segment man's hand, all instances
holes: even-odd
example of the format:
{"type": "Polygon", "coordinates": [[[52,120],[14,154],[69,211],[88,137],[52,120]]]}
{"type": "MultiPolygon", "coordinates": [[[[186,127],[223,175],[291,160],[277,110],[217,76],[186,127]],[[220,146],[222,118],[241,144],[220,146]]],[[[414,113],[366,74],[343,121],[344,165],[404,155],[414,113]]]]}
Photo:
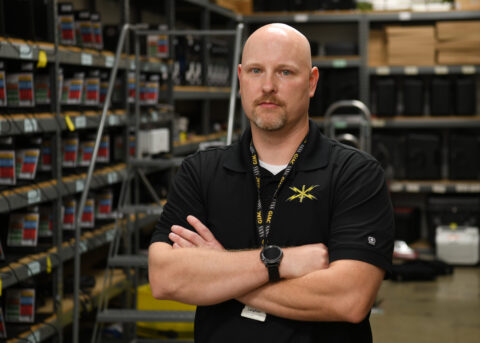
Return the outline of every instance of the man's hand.
{"type": "Polygon", "coordinates": [[[288,279],[297,278],[317,270],[325,269],[329,267],[329,256],[327,247],[321,243],[317,243],[315,244],[310,244],[296,247],[284,248],[283,250],[284,256],[279,268],[281,278],[286,278],[288,279]]]}
{"type": "MultiPolygon", "coordinates": [[[[283,249],[284,257],[280,266],[280,276],[283,278],[296,278],[317,270],[328,268],[329,262],[328,249],[323,243],[318,243],[283,249]]],[[[188,223],[196,230],[196,232],[177,225],[172,226],[172,231],[168,237],[172,240],[174,248],[184,248],[199,247],[220,250],[224,250],[223,246],[216,239],[209,229],[199,220],[190,214],[187,218],[188,223]]]]}
{"type": "Polygon", "coordinates": [[[195,217],[190,214],[187,218],[188,223],[197,231],[195,232],[178,225],[173,225],[171,229],[172,231],[169,235],[170,240],[174,243],[172,248],[200,247],[213,249],[220,250],[224,250],[223,246],[216,239],[209,229],[199,220],[195,217]]]}

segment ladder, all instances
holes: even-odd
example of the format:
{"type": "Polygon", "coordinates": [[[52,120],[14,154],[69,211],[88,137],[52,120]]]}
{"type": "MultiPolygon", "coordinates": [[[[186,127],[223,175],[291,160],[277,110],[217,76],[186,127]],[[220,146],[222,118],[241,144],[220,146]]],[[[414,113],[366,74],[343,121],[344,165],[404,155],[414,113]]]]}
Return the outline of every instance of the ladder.
{"type": "MultiPolygon", "coordinates": [[[[228,120],[227,145],[232,142],[235,105],[237,94],[237,66],[239,62],[243,26],[241,22],[234,30],[147,30],[144,25],[137,25],[125,24],[122,28],[117,47],[106,99],[97,133],[96,141],[78,211],[79,214],[83,213],[97,154],[114,85],[117,71],[127,33],[130,29],[134,33],[135,45],[136,90],[135,119],[136,157],[127,159],[126,175],[121,186],[112,240],[109,247],[106,270],[104,275],[102,291],[98,299],[96,319],[91,340],[92,343],[101,342],[104,323],[115,323],[130,324],[127,335],[130,342],[146,342],[152,340],[138,339],[136,335],[135,323],[139,321],[144,322],[194,322],[194,311],[141,311],[136,309],[136,299],[139,275],[140,270],[146,270],[148,266],[148,259],[146,255],[138,254],[138,248],[130,244],[133,235],[138,245],[138,215],[159,216],[163,210],[161,200],[146,176],[145,169],[152,168],[156,170],[171,170],[180,165],[182,158],[158,159],[145,159],[140,156],[139,142],[140,112],[139,100],[140,88],[139,84],[140,80],[139,38],[152,34],[172,36],[192,35],[199,36],[235,36],[228,120]],[[113,285],[113,273],[115,269],[122,268],[127,273],[127,284],[125,308],[121,309],[109,309],[108,291],[113,285]],[[130,195],[133,181],[142,181],[155,204],[138,204],[138,198],[131,202],[130,195]]],[[[80,250],[76,243],[74,285],[75,298],[74,302],[73,341],[77,343],[79,332],[79,303],[78,296],[79,292],[80,264],[79,260],[80,250]]],[[[79,242],[80,235],[79,224],[79,219],[76,228],[76,241],[79,242]]],[[[181,343],[181,339],[174,342],[181,343]]],[[[163,340],[167,342],[172,340],[163,340]]]]}
{"type": "Polygon", "coordinates": [[[331,104],[325,113],[324,126],[326,136],[354,146],[370,154],[371,152],[371,130],[372,126],[371,119],[371,113],[367,106],[362,102],[358,100],[341,100],[331,104]],[[337,135],[336,129],[347,129],[350,128],[359,128],[359,138],[350,133],[345,133],[337,135]],[[353,109],[359,110],[360,114],[336,114],[334,113],[341,109],[348,109],[349,111],[353,109]]]}

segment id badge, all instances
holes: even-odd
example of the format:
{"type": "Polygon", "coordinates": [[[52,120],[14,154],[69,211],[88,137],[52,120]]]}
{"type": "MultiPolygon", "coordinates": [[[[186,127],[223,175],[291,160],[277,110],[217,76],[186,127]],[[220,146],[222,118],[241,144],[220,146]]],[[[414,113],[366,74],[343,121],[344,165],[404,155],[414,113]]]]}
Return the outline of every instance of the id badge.
{"type": "Polygon", "coordinates": [[[263,322],[266,320],[266,315],[268,315],[264,312],[254,308],[246,305],[243,309],[241,313],[241,316],[247,318],[263,322]]]}

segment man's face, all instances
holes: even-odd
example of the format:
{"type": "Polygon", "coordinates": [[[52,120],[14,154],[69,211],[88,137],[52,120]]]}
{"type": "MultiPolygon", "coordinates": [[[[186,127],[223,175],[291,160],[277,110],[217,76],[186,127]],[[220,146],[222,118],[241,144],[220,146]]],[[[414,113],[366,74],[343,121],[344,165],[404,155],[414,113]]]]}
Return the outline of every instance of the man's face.
{"type": "Polygon", "coordinates": [[[309,99],[314,93],[318,76],[317,70],[311,68],[309,56],[305,56],[305,47],[300,45],[304,42],[299,41],[280,31],[270,35],[260,34],[245,45],[242,62],[238,69],[241,95],[243,108],[249,120],[259,128],[268,131],[280,130],[288,124],[293,123],[308,115],[309,99]]]}

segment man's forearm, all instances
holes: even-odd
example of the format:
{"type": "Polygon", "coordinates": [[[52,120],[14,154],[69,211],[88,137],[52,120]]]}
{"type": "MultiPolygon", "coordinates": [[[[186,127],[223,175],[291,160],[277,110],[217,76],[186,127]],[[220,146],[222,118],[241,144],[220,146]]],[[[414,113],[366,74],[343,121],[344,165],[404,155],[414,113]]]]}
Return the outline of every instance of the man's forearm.
{"type": "Polygon", "coordinates": [[[372,305],[384,274],[381,269],[363,262],[357,261],[344,260],[338,261],[326,269],[318,270],[298,278],[283,280],[276,283],[267,284],[238,298],[240,302],[273,315],[290,319],[308,321],[337,321],[358,322],[364,319],[372,305]]]}
{"type": "Polygon", "coordinates": [[[197,248],[174,249],[166,243],[153,243],[149,250],[149,277],[153,295],[157,298],[174,300],[197,305],[210,305],[238,297],[255,289],[268,282],[268,274],[259,257],[259,250],[239,251],[234,252],[197,248]]]}

